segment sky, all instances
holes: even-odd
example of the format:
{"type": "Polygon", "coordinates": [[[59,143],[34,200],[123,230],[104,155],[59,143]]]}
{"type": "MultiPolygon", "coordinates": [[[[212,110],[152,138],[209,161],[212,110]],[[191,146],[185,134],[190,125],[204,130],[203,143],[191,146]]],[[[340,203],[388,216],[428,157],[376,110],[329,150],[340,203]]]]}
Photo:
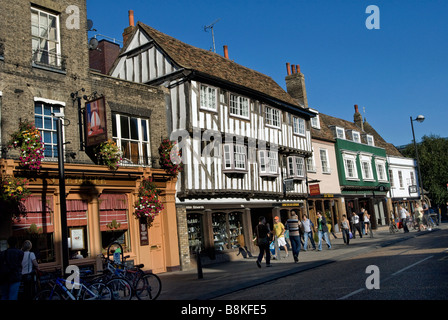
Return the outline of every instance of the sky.
{"type": "Polygon", "coordinates": [[[214,50],[211,29],[204,27],[213,25],[216,53],[223,54],[223,46],[228,45],[230,59],[246,67],[253,69],[271,77],[285,90],[286,62],[299,65],[304,76],[309,106],[323,113],[353,122],[354,104],[358,105],[361,113],[386,141],[397,146],[412,143],[411,119],[423,114],[425,122],[413,122],[417,143],[425,135],[448,137],[448,0],[320,0],[227,0],[151,1],[135,0],[119,1],[87,0],[87,17],[92,20],[95,31],[89,31],[89,37],[99,34],[122,41],[122,32],[129,24],[128,11],[133,9],[135,19],[186,43],[207,50],[214,50]],[[379,29],[368,29],[365,22],[369,25],[375,24],[379,29]],[[366,10],[370,5],[376,5],[377,11],[366,10]]]}

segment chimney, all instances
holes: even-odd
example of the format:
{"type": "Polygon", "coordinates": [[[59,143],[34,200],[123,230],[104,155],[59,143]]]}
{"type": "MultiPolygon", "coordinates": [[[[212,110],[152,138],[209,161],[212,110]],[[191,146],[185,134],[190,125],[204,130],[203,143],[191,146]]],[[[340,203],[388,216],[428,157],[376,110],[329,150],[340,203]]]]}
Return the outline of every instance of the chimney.
{"type": "Polygon", "coordinates": [[[91,69],[107,75],[109,72],[114,62],[119,54],[120,48],[119,44],[111,42],[104,39],[99,41],[97,50],[89,50],[89,65],[91,69]]]}
{"type": "Polygon", "coordinates": [[[134,12],[133,10],[129,10],[128,12],[129,20],[129,25],[126,29],[125,27],[124,31],[122,35],[123,37],[123,44],[125,44],[128,39],[128,38],[133,31],[135,27],[134,20],[134,12]]]}
{"type": "Polygon", "coordinates": [[[227,59],[229,59],[228,48],[228,46],[226,45],[223,46],[224,52],[224,57],[227,59]]]}
{"type": "Polygon", "coordinates": [[[359,113],[358,105],[355,104],[354,106],[355,112],[354,117],[354,121],[355,125],[356,125],[362,130],[360,131],[364,131],[363,126],[362,116],[360,112],[359,113]]]}
{"type": "MultiPolygon", "coordinates": [[[[285,79],[286,83],[287,91],[290,96],[298,101],[302,105],[306,108],[308,108],[307,93],[306,95],[305,80],[304,75],[301,73],[299,65],[292,65],[292,72],[293,73],[289,72],[285,79]]],[[[289,71],[289,63],[287,63],[287,67],[289,71]]]]}
{"type": "Polygon", "coordinates": [[[290,63],[286,63],[287,73],[288,76],[291,75],[291,70],[290,63]]]}

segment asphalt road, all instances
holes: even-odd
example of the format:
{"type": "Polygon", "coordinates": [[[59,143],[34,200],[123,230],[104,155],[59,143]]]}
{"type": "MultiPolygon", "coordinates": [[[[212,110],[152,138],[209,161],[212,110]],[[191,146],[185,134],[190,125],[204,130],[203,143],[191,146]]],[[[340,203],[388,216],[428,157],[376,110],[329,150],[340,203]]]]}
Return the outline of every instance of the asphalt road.
{"type": "Polygon", "coordinates": [[[448,230],[438,230],[388,246],[378,248],[352,258],[326,265],[285,277],[220,297],[216,300],[407,300],[448,300],[448,230]]]}

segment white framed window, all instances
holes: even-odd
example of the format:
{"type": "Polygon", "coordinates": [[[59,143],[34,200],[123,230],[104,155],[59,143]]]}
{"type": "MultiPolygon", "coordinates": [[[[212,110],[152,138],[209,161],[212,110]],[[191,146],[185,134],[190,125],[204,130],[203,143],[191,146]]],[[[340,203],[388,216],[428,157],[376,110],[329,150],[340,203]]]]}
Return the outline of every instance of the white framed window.
{"type": "Polygon", "coordinates": [[[310,123],[311,121],[311,126],[316,129],[320,129],[320,126],[319,115],[315,115],[317,116],[311,118],[310,123]]]}
{"type": "Polygon", "coordinates": [[[352,139],[354,142],[361,143],[361,137],[359,132],[357,131],[352,131],[352,139]]]}
{"type": "Polygon", "coordinates": [[[259,150],[258,154],[259,156],[259,167],[260,175],[265,176],[269,176],[278,175],[278,152],[271,151],[265,150],[259,150]]]}
{"type": "Polygon", "coordinates": [[[58,157],[58,150],[57,127],[57,119],[54,114],[63,114],[65,104],[62,102],[53,101],[46,99],[35,98],[34,105],[34,122],[37,129],[41,132],[42,140],[44,144],[44,157],[50,159],[58,157]]]}
{"type": "Polygon", "coordinates": [[[343,159],[345,175],[346,179],[351,180],[358,180],[358,172],[356,158],[356,154],[346,153],[343,154],[343,159]]]}
{"type": "Polygon", "coordinates": [[[336,138],[342,139],[346,139],[345,136],[345,132],[344,128],[339,127],[335,127],[336,138]]]}
{"type": "Polygon", "coordinates": [[[320,149],[320,157],[322,173],[331,173],[330,166],[328,155],[328,150],[326,149],[320,149]]]}
{"type": "Polygon", "coordinates": [[[313,152],[311,156],[306,159],[306,164],[307,172],[316,172],[315,160],[314,155],[314,149],[313,147],[313,152]]]}
{"type": "Polygon", "coordinates": [[[414,172],[410,171],[410,185],[416,185],[415,177],[414,172]]]}
{"type": "Polygon", "coordinates": [[[359,158],[362,171],[362,176],[364,180],[372,180],[374,179],[372,167],[372,155],[360,154],[359,158]]]}
{"type": "Polygon", "coordinates": [[[389,170],[389,175],[391,189],[392,188],[396,187],[395,186],[393,172],[390,168],[389,170]]]}
{"type": "Polygon", "coordinates": [[[366,140],[368,145],[372,146],[376,145],[374,143],[374,137],[371,135],[366,135],[366,140]]]}
{"type": "Polygon", "coordinates": [[[149,119],[113,113],[112,116],[112,131],[113,139],[119,147],[122,153],[123,163],[130,165],[142,165],[147,166],[151,165],[151,161],[149,127],[149,119]]]}
{"type": "Polygon", "coordinates": [[[36,8],[31,8],[31,25],[32,47],[32,57],[34,63],[52,67],[60,68],[61,66],[60,30],[59,21],[59,16],[36,8]]]}
{"type": "Polygon", "coordinates": [[[235,94],[230,94],[230,115],[246,118],[249,118],[249,99],[241,96],[233,95],[235,94]]]}
{"type": "Polygon", "coordinates": [[[398,171],[398,175],[399,187],[400,189],[404,188],[403,178],[402,171],[398,171]]]}
{"type": "Polygon", "coordinates": [[[305,162],[303,157],[299,156],[290,156],[288,157],[287,158],[287,163],[288,177],[301,179],[305,177],[305,162]]]}
{"type": "Polygon", "coordinates": [[[225,143],[223,146],[224,151],[223,154],[224,155],[223,170],[229,172],[243,172],[247,171],[247,150],[245,145],[239,144],[229,143],[225,143]]]}
{"type": "Polygon", "coordinates": [[[306,127],[305,126],[305,121],[304,119],[293,116],[292,118],[293,120],[293,130],[294,134],[305,136],[306,127]]]}
{"type": "Polygon", "coordinates": [[[378,182],[379,181],[387,182],[388,181],[386,171],[386,161],[382,159],[375,159],[376,169],[378,182]]]}
{"type": "Polygon", "coordinates": [[[266,125],[278,128],[280,128],[281,124],[281,114],[280,110],[267,106],[265,106],[265,121],[266,125]]]}
{"type": "Polygon", "coordinates": [[[201,84],[200,91],[200,108],[213,111],[217,111],[217,90],[216,88],[201,84]]]}

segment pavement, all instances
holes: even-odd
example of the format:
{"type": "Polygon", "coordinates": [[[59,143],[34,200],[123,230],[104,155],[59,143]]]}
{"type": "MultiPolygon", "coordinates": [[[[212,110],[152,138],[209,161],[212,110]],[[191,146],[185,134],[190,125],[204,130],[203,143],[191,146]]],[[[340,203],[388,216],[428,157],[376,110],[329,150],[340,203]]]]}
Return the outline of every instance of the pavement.
{"type": "Polygon", "coordinates": [[[351,239],[349,245],[344,245],[341,232],[337,234],[337,240],[330,234],[330,241],[333,249],[329,250],[323,241],[322,251],[300,251],[298,263],[294,263],[291,251],[289,257],[285,257],[285,252],[281,250],[281,260],[271,260],[272,267],[267,267],[263,260],[261,269],[256,266],[256,257],[258,253],[258,247],[256,253],[252,253],[253,257],[227,262],[202,267],[203,278],[199,278],[197,269],[158,274],[162,282],[162,290],[158,300],[212,300],[233,292],[241,290],[327,264],[351,258],[377,248],[386,246],[425,234],[443,229],[448,229],[448,222],[443,222],[431,231],[420,231],[413,230],[405,234],[402,228],[398,233],[390,234],[388,225],[373,231],[373,238],[366,236],[360,239],[358,233],[356,239],[351,239]]]}

